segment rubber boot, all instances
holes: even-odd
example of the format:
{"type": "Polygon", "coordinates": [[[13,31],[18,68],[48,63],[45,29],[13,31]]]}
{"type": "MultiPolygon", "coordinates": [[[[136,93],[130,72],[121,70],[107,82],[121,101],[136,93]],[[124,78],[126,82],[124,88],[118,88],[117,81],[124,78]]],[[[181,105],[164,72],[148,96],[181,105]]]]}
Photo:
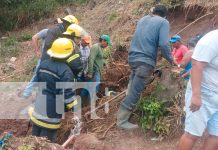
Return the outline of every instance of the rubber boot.
{"type": "Polygon", "coordinates": [[[138,125],[130,123],[131,122],[128,122],[129,117],[130,119],[131,111],[122,106],[120,106],[118,111],[117,118],[117,124],[118,128],[125,129],[125,130],[129,130],[138,128],[138,125]]]}

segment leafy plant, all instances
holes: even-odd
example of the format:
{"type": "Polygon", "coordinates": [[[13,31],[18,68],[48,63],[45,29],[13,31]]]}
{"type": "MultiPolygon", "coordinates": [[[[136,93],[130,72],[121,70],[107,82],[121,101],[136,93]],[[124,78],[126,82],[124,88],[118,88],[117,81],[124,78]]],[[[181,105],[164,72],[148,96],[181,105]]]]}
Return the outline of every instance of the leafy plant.
{"type": "Polygon", "coordinates": [[[33,146],[31,145],[21,145],[23,146],[19,146],[18,149],[19,150],[34,150],[33,146]]]}
{"type": "Polygon", "coordinates": [[[155,99],[148,100],[144,99],[145,100],[141,100],[140,109],[142,112],[142,118],[140,120],[142,126],[144,130],[150,130],[155,131],[159,128],[157,122],[161,119],[162,119],[165,113],[166,113],[166,108],[165,110],[164,103],[159,101],[158,101],[155,99]]]}
{"type": "Polygon", "coordinates": [[[19,40],[18,38],[19,42],[21,42],[28,41],[32,39],[32,35],[28,33],[24,33],[26,34],[22,34],[19,38],[19,40]]]}

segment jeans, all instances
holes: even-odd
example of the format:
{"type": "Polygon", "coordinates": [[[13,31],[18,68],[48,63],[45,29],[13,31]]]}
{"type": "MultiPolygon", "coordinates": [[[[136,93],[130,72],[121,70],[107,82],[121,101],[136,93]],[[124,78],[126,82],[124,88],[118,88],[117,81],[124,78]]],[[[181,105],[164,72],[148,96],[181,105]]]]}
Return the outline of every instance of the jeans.
{"type": "Polygon", "coordinates": [[[33,136],[42,137],[47,137],[49,141],[50,140],[51,142],[55,142],[57,137],[57,130],[53,129],[49,129],[37,126],[38,125],[33,124],[32,130],[32,134],[33,136]]]}
{"type": "Polygon", "coordinates": [[[36,72],[40,64],[41,60],[39,59],[37,62],[37,64],[33,75],[30,81],[26,87],[23,92],[23,97],[28,97],[32,95],[33,88],[35,85],[35,83],[37,80],[36,72]]]}
{"type": "MultiPolygon", "coordinates": [[[[86,79],[86,82],[95,82],[96,84],[96,94],[99,90],[99,87],[101,78],[100,73],[96,72],[97,73],[93,73],[93,75],[92,79],[91,79],[87,81],[86,79]]],[[[88,89],[89,89],[93,87],[91,84],[87,84],[87,86],[85,90],[84,88],[81,92],[81,96],[89,96],[88,89]]]]}
{"type": "Polygon", "coordinates": [[[129,63],[132,72],[131,73],[128,87],[128,91],[127,95],[122,102],[121,105],[127,109],[131,110],[135,107],[137,103],[140,98],[140,95],[143,90],[144,90],[145,86],[149,84],[150,83],[152,79],[151,78],[151,74],[153,73],[154,67],[150,65],[143,63],[139,62],[135,62],[137,63],[129,63]]]}

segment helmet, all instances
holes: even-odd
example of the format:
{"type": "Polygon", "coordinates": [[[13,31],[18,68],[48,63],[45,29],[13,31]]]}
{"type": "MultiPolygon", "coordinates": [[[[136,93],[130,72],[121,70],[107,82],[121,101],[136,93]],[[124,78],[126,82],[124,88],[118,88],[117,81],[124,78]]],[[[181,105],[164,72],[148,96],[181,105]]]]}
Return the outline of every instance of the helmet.
{"type": "Polygon", "coordinates": [[[61,18],[61,20],[66,21],[72,24],[77,24],[78,26],[78,20],[75,16],[71,15],[68,15],[63,18],[61,18]]]}
{"type": "Polygon", "coordinates": [[[64,35],[68,35],[77,37],[81,37],[85,34],[85,30],[83,28],[76,24],[72,24],[67,28],[66,32],[63,33],[64,35]]]}
{"type": "Polygon", "coordinates": [[[60,38],[56,40],[55,40],[52,45],[52,46],[47,52],[47,53],[50,57],[59,58],[61,59],[66,58],[71,55],[75,48],[73,44],[70,39],[64,38],[60,38]]]}

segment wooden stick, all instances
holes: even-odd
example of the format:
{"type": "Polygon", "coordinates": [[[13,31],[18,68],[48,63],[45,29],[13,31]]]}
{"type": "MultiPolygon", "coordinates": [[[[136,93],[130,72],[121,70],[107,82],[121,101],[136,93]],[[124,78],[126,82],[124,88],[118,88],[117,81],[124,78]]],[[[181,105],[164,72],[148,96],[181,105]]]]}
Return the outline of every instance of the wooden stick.
{"type": "Polygon", "coordinates": [[[116,122],[114,122],[114,123],[110,125],[106,131],[104,133],[102,137],[102,138],[106,138],[105,137],[110,129],[115,125],[116,125],[116,122]]]}
{"type": "Polygon", "coordinates": [[[71,135],[67,140],[67,142],[66,140],[62,146],[64,148],[66,148],[72,140],[75,140],[75,135],[71,135]]]}
{"type": "Polygon", "coordinates": [[[106,102],[101,105],[97,107],[93,110],[86,113],[84,116],[88,116],[87,115],[92,113],[98,109],[104,106],[106,106],[104,105],[116,99],[121,96],[121,95],[126,94],[126,90],[125,90],[119,94],[106,102]]]}
{"type": "Polygon", "coordinates": [[[182,32],[195,23],[205,17],[209,15],[213,14],[213,12],[211,13],[209,13],[202,16],[197,19],[189,24],[181,30],[176,33],[176,34],[180,34],[182,32]]]}

